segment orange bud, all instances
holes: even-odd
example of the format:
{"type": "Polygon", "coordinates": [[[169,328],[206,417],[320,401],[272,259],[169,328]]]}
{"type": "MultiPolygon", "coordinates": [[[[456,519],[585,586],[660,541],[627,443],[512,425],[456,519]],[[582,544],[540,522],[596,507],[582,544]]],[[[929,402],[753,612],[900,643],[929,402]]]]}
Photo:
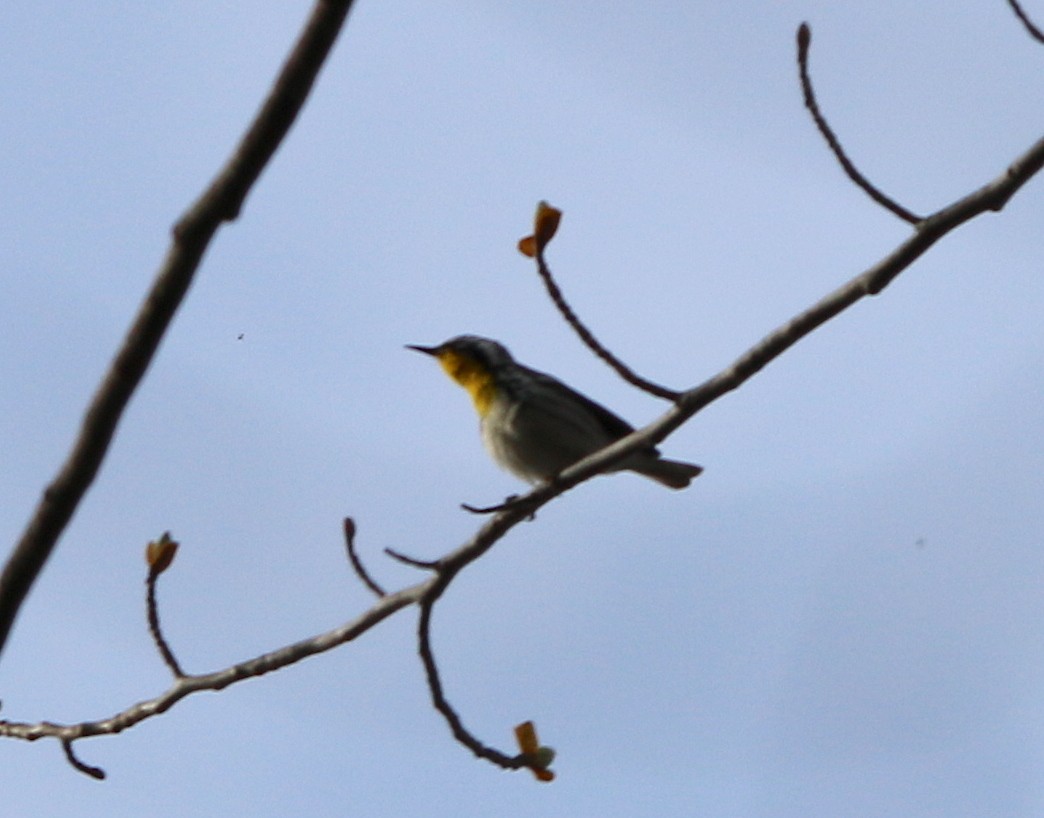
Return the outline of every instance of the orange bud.
{"type": "Polygon", "coordinates": [[[514,727],[517,742],[521,751],[527,758],[530,770],[539,781],[548,782],[554,780],[555,774],[547,768],[554,759],[555,753],[551,748],[540,746],[533,721],[526,721],[514,727]]]}
{"type": "Polygon", "coordinates": [[[541,251],[555,235],[562,215],[561,211],[551,206],[546,201],[542,201],[538,204],[535,219],[534,236],[538,247],[541,251]]]}
{"type": "Polygon", "coordinates": [[[531,258],[536,255],[536,242],[534,236],[528,236],[519,240],[518,245],[519,251],[524,255],[531,258]]]}
{"type": "Polygon", "coordinates": [[[562,211],[551,206],[545,201],[539,201],[534,219],[534,234],[521,239],[518,244],[519,251],[529,257],[534,257],[546,247],[555,234],[562,216],[562,211]]]}
{"type": "Polygon", "coordinates": [[[535,727],[532,721],[527,721],[518,725],[514,728],[517,742],[522,753],[529,754],[535,754],[539,748],[539,742],[536,734],[535,727]]]}
{"type": "Polygon", "coordinates": [[[164,533],[158,540],[149,542],[146,551],[146,561],[152,573],[158,575],[167,569],[172,563],[179,544],[172,539],[169,531],[164,533]]]}

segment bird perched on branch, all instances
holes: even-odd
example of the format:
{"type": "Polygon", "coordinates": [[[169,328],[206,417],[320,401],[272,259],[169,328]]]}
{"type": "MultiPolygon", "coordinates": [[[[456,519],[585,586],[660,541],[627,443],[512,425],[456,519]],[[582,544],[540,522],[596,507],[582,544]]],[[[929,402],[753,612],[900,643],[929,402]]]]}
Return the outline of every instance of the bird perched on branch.
{"type": "MultiPolygon", "coordinates": [[[[569,466],[633,432],[633,427],[614,413],[551,376],[518,364],[506,348],[496,341],[472,335],[463,335],[431,347],[411,345],[406,347],[435,357],[449,376],[470,394],[480,418],[480,430],[485,447],[498,465],[531,484],[547,483],[569,466]]],[[[686,488],[703,469],[697,465],[664,459],[655,447],[648,445],[616,464],[612,469],[634,471],[673,489],[686,488]]]]}

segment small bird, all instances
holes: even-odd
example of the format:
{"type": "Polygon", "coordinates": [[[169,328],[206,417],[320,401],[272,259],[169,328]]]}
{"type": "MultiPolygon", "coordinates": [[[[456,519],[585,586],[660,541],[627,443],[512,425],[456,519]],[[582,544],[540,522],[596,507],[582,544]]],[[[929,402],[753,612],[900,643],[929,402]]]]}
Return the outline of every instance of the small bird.
{"type": "MultiPolygon", "coordinates": [[[[468,391],[479,415],[481,436],[487,450],[498,465],[531,484],[547,483],[569,466],[633,432],[633,427],[614,413],[551,376],[518,364],[506,348],[495,340],[463,334],[434,347],[407,345],[412,349],[435,357],[450,377],[468,391]]],[[[635,471],[673,489],[685,488],[703,469],[698,465],[663,459],[655,447],[649,445],[618,463],[613,470],[635,471]]]]}

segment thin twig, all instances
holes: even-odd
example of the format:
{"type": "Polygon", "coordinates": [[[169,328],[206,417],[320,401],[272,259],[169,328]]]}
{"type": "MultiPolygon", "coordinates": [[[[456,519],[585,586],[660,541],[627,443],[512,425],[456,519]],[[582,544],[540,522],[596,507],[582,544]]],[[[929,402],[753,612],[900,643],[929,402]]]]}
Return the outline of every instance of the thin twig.
{"type": "Polygon", "coordinates": [[[354,540],[356,532],[356,526],[351,517],[345,517],[343,523],[343,529],[348,557],[353,568],[360,579],[376,596],[381,597],[386,596],[386,591],[369,575],[357,554],[354,547],[354,540]]]}
{"type": "Polygon", "coordinates": [[[475,506],[465,503],[460,504],[461,509],[477,515],[484,515],[496,513],[504,510],[510,507],[511,503],[509,500],[501,503],[489,506],[475,506]]]}
{"type": "Polygon", "coordinates": [[[636,387],[658,397],[673,401],[677,400],[681,393],[645,379],[638,375],[598,341],[589,328],[584,325],[568,303],[553,277],[544,257],[543,248],[539,247],[536,252],[535,257],[538,271],[552,300],[565,319],[588,347],[601,359],[618,373],[622,378],[636,387]]]}
{"type": "Polygon", "coordinates": [[[105,780],[106,774],[102,768],[89,765],[81,761],[74,753],[71,740],[65,739],[60,742],[67,760],[76,770],[98,780],[105,780]]]}
{"type": "Polygon", "coordinates": [[[384,551],[388,556],[400,562],[409,566],[426,570],[438,570],[440,566],[440,560],[431,561],[414,558],[390,548],[385,548],[384,551]]]}
{"type": "Polygon", "coordinates": [[[811,31],[807,23],[802,23],[798,30],[798,57],[800,78],[805,104],[821,134],[850,179],[876,202],[900,218],[914,225],[918,224],[922,218],[903,207],[880,191],[859,171],[847,156],[836,136],[821,112],[815,97],[808,69],[808,55],[811,38],[811,31]]]}
{"type": "Polygon", "coordinates": [[[176,224],[172,243],[152,286],[88,408],[78,436],[63,466],[46,490],[0,575],[0,647],[2,651],[21,605],[99,469],[109,447],[122,414],[145,373],[164,334],[183,299],[211,239],[223,222],[236,218],[251,187],[284,138],[299,113],[352,5],[352,0],[317,0],[311,15],[256,118],[227,163],[201,197],[176,224]]]}
{"type": "Polygon", "coordinates": [[[445,697],[438,669],[430,643],[430,624],[432,612],[435,603],[445,588],[445,584],[437,583],[420,603],[420,614],[418,624],[418,649],[424,668],[433,706],[444,717],[457,741],[472,751],[477,757],[485,759],[502,768],[514,770],[532,767],[532,760],[522,754],[511,756],[484,744],[465,727],[459,715],[445,697]]]}
{"type": "Polygon", "coordinates": [[[1023,24],[1030,35],[1040,42],[1044,44],[1044,32],[1034,24],[1021,7],[1017,0],[1008,0],[1009,4],[1018,18],[1023,24]]]}
{"type": "Polygon", "coordinates": [[[147,579],[147,619],[150,633],[156,646],[164,661],[175,677],[179,678],[185,675],[164,636],[161,629],[155,592],[157,581],[162,571],[150,568],[147,579]]]}
{"type": "Polygon", "coordinates": [[[476,506],[465,503],[459,504],[462,509],[474,514],[481,515],[497,513],[518,505],[523,501],[522,495],[512,494],[500,503],[488,506],[476,506]]]}

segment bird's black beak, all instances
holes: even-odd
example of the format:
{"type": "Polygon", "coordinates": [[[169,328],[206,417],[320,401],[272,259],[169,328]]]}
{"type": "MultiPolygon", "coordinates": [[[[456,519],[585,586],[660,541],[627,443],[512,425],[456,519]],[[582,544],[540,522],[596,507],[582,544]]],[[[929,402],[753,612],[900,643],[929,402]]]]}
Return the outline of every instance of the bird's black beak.
{"type": "Polygon", "coordinates": [[[437,356],[439,347],[431,347],[415,345],[406,345],[405,348],[414,350],[432,356],[437,356]]]}

